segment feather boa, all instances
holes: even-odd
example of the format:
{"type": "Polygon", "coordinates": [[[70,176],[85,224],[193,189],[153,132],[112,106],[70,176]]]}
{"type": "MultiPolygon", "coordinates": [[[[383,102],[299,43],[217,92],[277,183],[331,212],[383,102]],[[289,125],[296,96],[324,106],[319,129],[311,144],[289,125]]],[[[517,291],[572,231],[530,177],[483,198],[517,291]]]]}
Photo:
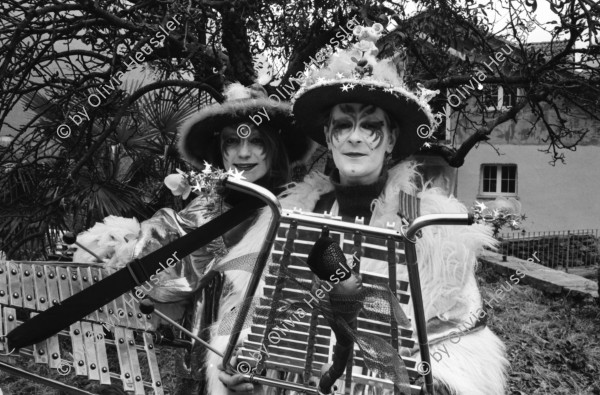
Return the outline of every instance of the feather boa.
{"type": "MultiPolygon", "coordinates": [[[[134,248],[141,230],[140,223],[134,218],[125,218],[111,215],[105,218],[102,223],[98,222],[91,228],[82,233],[77,236],[77,241],[93,252],[105,261],[107,267],[114,268],[120,267],[117,261],[132,257],[134,248]]],[[[95,262],[95,257],[78,247],[73,257],[73,262],[95,262]]]]}
{"type": "MultiPolygon", "coordinates": [[[[482,305],[474,274],[477,253],[485,246],[494,247],[491,230],[482,225],[468,226],[431,226],[423,229],[423,237],[417,240],[417,251],[426,319],[437,317],[443,321],[452,320],[463,321],[482,305]]],[[[485,329],[465,335],[455,344],[447,341],[437,344],[432,351],[446,345],[451,356],[434,362],[432,367],[435,378],[445,383],[459,395],[485,394],[490,395],[504,394],[506,368],[508,363],[504,356],[504,345],[489,329],[485,329]]],[[[400,227],[397,215],[399,203],[398,194],[400,190],[413,195],[417,190],[414,180],[419,176],[414,162],[405,161],[390,169],[387,183],[381,196],[374,202],[372,225],[382,227],[393,220],[400,227]]],[[[282,207],[288,209],[301,208],[305,211],[312,211],[321,195],[333,190],[333,186],[324,174],[316,172],[308,175],[302,183],[292,185],[280,200],[282,207]]],[[[247,254],[258,252],[264,240],[271,214],[264,210],[242,240],[223,258],[222,262],[247,254]]],[[[453,197],[447,197],[439,188],[429,188],[416,195],[421,198],[421,215],[441,213],[466,213],[466,207],[453,197]]],[[[223,294],[218,316],[222,317],[241,303],[247,286],[248,272],[234,270],[225,272],[228,284],[223,294]]],[[[218,395],[230,394],[219,380],[217,367],[221,358],[209,351],[207,359],[207,377],[208,393],[218,395]]],[[[211,345],[221,351],[225,350],[229,336],[217,336],[218,321],[211,329],[211,345]]],[[[405,267],[398,265],[398,278],[406,278],[405,267]]],[[[261,296],[264,283],[260,283],[257,294],[261,296]]],[[[248,329],[240,335],[240,339],[247,337],[248,329]]]]}

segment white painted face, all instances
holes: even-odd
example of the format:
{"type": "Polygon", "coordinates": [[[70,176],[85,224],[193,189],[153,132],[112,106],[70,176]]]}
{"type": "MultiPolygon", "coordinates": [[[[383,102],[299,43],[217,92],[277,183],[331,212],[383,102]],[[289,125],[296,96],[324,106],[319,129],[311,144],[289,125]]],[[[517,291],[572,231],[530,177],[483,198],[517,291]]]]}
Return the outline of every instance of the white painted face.
{"type": "Polygon", "coordinates": [[[396,139],[384,112],[381,108],[372,105],[355,103],[346,103],[334,106],[331,113],[331,123],[325,127],[325,134],[328,147],[332,152],[334,161],[339,171],[341,185],[367,185],[376,182],[381,174],[386,154],[392,152],[396,139]]]}
{"type": "Polygon", "coordinates": [[[220,134],[221,150],[225,170],[236,169],[243,172],[243,176],[247,182],[254,182],[267,174],[270,164],[270,159],[265,146],[265,142],[262,136],[262,132],[252,124],[243,124],[250,127],[251,131],[249,135],[241,137],[237,130],[240,125],[226,126],[220,134]]]}

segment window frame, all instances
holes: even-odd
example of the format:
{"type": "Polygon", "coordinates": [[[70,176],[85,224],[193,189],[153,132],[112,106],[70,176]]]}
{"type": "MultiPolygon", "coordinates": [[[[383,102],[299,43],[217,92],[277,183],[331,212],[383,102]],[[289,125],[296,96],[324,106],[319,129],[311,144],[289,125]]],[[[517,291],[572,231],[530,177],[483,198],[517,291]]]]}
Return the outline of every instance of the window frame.
{"type": "Polygon", "coordinates": [[[508,110],[512,108],[520,98],[524,96],[524,91],[522,87],[517,87],[515,94],[512,99],[513,103],[510,105],[504,105],[505,100],[504,93],[505,87],[501,84],[487,84],[481,92],[479,109],[487,111],[499,111],[508,110]],[[491,86],[495,86],[497,99],[496,105],[488,106],[484,107],[485,93],[485,88],[489,87],[491,86]]]}
{"type": "Polygon", "coordinates": [[[479,183],[478,198],[497,197],[501,196],[506,197],[518,197],[518,168],[517,164],[513,163],[485,163],[481,164],[479,176],[479,183]],[[515,175],[514,179],[515,183],[515,192],[502,192],[502,167],[504,166],[515,167],[515,175]],[[487,166],[496,168],[496,192],[485,192],[483,191],[485,168],[487,166]]]}
{"type": "MultiPolygon", "coordinates": [[[[480,98],[479,97],[480,103],[480,109],[487,111],[495,111],[496,109],[501,110],[502,108],[501,106],[503,102],[502,100],[503,98],[501,94],[504,92],[500,90],[501,85],[497,84],[486,84],[482,90],[480,98]],[[488,106],[486,104],[486,90],[493,91],[493,87],[495,87],[496,104],[488,106]]],[[[494,92],[491,92],[490,97],[492,99],[494,99],[494,92]]]]}

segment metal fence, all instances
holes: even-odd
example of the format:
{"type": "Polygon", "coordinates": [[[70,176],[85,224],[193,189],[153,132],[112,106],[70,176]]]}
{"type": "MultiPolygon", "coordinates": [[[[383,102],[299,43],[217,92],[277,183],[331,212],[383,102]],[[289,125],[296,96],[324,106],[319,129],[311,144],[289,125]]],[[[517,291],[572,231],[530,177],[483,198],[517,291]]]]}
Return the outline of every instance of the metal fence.
{"type": "Polygon", "coordinates": [[[587,229],[585,230],[553,231],[543,232],[522,232],[502,233],[499,238],[501,245],[499,251],[504,255],[511,256],[526,260],[530,258],[536,263],[552,268],[563,267],[566,271],[570,267],[579,267],[592,266],[600,263],[600,241],[598,237],[598,229],[587,229]]]}

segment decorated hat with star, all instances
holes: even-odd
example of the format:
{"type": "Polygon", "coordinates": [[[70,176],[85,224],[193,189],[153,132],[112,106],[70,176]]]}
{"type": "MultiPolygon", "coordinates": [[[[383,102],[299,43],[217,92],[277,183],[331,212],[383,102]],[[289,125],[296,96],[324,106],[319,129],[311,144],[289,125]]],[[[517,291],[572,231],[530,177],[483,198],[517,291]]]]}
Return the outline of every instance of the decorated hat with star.
{"type": "Polygon", "coordinates": [[[418,151],[428,140],[435,130],[436,123],[428,102],[437,92],[420,87],[415,91],[408,88],[404,81],[403,63],[400,54],[396,54],[394,58],[377,59],[378,48],[374,44],[383,32],[383,25],[376,23],[370,27],[356,26],[353,31],[360,41],[347,49],[330,50],[329,58],[322,68],[311,68],[305,72],[306,76],[301,87],[292,99],[293,112],[298,128],[309,135],[313,140],[322,145],[326,145],[323,129],[329,112],[333,106],[343,103],[358,103],[371,104],[381,108],[398,124],[400,133],[392,154],[393,160],[401,160],[418,151]]]}
{"type": "Polygon", "coordinates": [[[215,153],[220,151],[216,144],[224,127],[243,123],[246,127],[239,125],[237,134],[241,137],[249,135],[249,128],[252,124],[272,133],[278,133],[286,149],[290,162],[303,162],[310,153],[311,143],[303,134],[294,129],[291,113],[291,105],[286,102],[279,102],[269,99],[265,90],[259,83],[246,87],[239,83],[232,83],[225,89],[224,94],[226,100],[222,103],[213,104],[204,108],[187,119],[179,129],[179,140],[178,147],[182,157],[199,169],[204,168],[204,161],[213,162],[215,153]]]}

